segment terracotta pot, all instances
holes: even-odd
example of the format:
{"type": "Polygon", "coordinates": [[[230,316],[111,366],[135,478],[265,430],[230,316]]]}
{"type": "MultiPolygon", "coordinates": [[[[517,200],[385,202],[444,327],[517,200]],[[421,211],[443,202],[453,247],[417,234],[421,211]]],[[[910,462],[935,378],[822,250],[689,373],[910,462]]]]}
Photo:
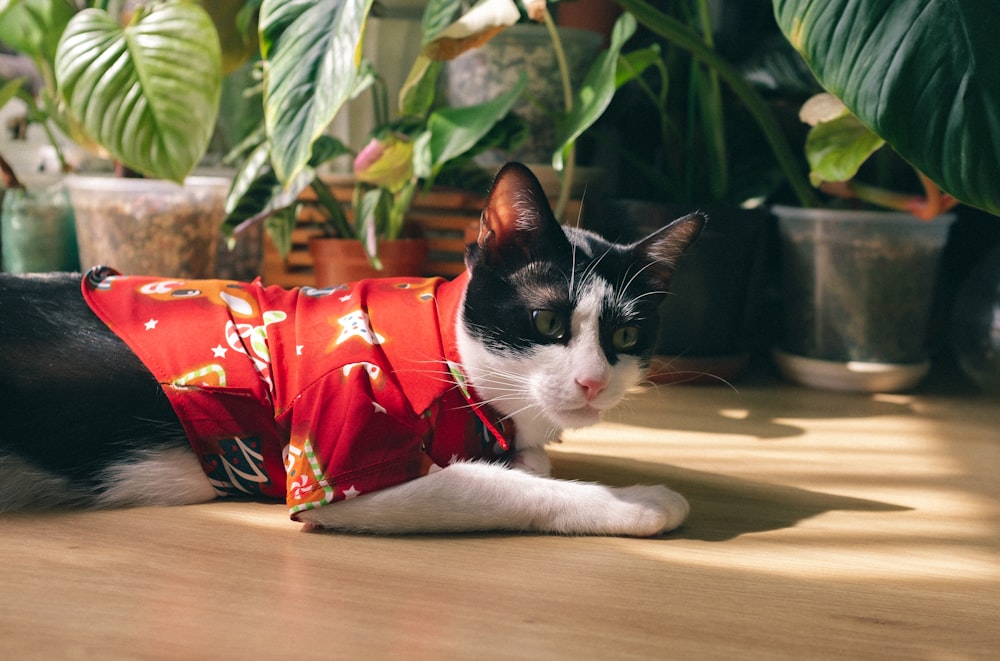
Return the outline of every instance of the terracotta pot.
{"type": "Polygon", "coordinates": [[[318,237],[310,240],[309,249],[313,261],[316,287],[323,288],[364,279],[393,277],[422,276],[429,248],[425,239],[413,238],[379,241],[378,254],[383,266],[383,270],[376,270],[369,261],[359,240],[318,237]]]}

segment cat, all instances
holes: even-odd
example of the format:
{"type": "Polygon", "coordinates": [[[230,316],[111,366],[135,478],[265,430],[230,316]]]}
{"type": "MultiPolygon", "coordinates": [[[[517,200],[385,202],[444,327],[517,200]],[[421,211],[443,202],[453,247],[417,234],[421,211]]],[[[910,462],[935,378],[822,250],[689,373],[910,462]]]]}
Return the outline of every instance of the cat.
{"type": "Polygon", "coordinates": [[[278,302],[263,297],[261,284],[120,277],[106,269],[80,274],[0,275],[0,511],[199,503],[227,494],[287,495],[292,517],[309,527],[386,534],[506,530],[568,534],[653,536],[683,523],[690,508],[682,496],[660,484],[617,488],[552,478],[544,447],[564,429],[592,425],[642,380],[653,349],[659,306],[682,254],[701,231],[705,218],[693,213],[631,245],[614,244],[590,232],[557,224],[538,180],[525,165],[510,162],[497,173],[482,214],[478,239],[466,249],[466,273],[452,281],[407,279],[366,281],[334,289],[269,290],[278,302]],[[336,306],[317,323],[288,317],[311,306],[336,306]],[[196,370],[181,357],[192,346],[212,360],[196,370]],[[173,345],[155,334],[173,324],[182,330],[173,345]],[[248,374],[247,392],[230,389],[242,370],[248,374]],[[355,352],[330,366],[334,348],[355,352]],[[194,320],[180,324],[180,309],[196,310],[194,320]],[[413,414],[402,422],[388,417],[397,410],[413,414]],[[223,314],[225,329],[208,312],[223,314]]]}

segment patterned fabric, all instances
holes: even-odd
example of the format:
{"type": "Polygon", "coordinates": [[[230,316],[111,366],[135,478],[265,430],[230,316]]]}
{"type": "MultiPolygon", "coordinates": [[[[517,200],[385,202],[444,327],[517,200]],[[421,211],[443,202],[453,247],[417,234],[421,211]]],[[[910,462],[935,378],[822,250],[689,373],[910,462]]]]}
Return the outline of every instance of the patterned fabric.
{"type": "Polygon", "coordinates": [[[510,461],[514,429],[508,421],[504,427],[468,388],[459,366],[453,326],[468,276],[449,282],[439,279],[371,279],[330,289],[264,287],[258,280],[250,283],[123,276],[99,266],[84,277],[82,292],[90,307],[138,356],[160,382],[218,494],[285,497],[293,519],[303,511],[401,483],[463,459],[510,461]]]}

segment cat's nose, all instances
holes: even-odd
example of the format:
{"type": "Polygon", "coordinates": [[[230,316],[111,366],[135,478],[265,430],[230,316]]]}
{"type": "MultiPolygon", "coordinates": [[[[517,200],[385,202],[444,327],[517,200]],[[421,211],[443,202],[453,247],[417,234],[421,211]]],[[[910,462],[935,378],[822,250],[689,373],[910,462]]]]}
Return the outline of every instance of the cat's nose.
{"type": "Polygon", "coordinates": [[[590,402],[595,398],[606,388],[608,384],[607,380],[603,379],[585,377],[583,378],[577,378],[576,382],[585,395],[587,401],[590,402]]]}

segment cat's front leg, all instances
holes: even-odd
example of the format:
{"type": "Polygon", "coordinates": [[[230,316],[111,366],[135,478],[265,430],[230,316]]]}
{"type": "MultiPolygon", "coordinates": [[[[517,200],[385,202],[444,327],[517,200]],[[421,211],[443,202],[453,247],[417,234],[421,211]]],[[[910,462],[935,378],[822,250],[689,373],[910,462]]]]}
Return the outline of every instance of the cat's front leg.
{"type": "Polygon", "coordinates": [[[321,527],[388,534],[506,530],[582,535],[652,536],[678,527],[688,515],[688,505],[682,496],[660,485],[613,488],[599,484],[557,480],[493,464],[471,462],[455,464],[435,473],[397,486],[299,514],[300,520],[321,527]]]}
{"type": "Polygon", "coordinates": [[[517,451],[513,463],[513,467],[538,476],[547,476],[551,475],[551,462],[544,448],[539,446],[520,449],[517,451]]]}

